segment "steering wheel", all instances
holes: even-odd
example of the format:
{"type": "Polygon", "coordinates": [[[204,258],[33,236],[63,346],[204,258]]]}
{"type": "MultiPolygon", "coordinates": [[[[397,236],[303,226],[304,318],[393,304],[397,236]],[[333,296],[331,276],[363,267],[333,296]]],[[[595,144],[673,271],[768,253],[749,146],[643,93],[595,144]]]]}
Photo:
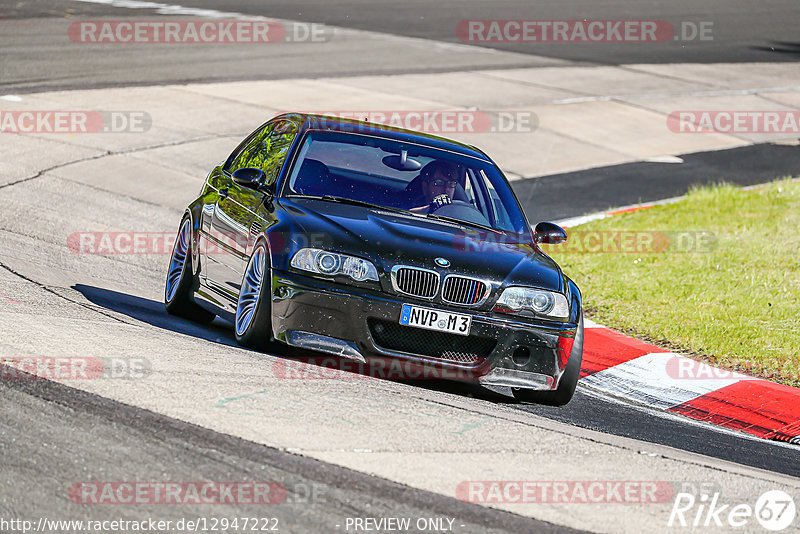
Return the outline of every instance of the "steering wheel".
{"type": "Polygon", "coordinates": [[[468,202],[459,200],[453,200],[452,203],[433,206],[430,212],[435,214],[449,217],[486,226],[491,226],[490,221],[472,204],[468,202]]]}

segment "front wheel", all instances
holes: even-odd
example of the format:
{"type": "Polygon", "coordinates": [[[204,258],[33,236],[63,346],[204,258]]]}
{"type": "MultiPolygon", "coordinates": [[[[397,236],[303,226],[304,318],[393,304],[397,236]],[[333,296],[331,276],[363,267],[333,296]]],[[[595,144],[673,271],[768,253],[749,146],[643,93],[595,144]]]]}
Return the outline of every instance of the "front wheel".
{"type": "Polygon", "coordinates": [[[200,307],[194,302],[192,294],[194,290],[195,280],[192,262],[191,235],[191,221],[187,215],[181,223],[180,229],[173,247],[165,285],[165,306],[169,314],[183,317],[200,323],[209,323],[215,318],[214,314],[200,307]]]}
{"type": "Polygon", "coordinates": [[[258,349],[263,349],[267,348],[272,339],[271,324],[271,277],[269,271],[268,253],[264,243],[260,242],[256,246],[251,256],[244,274],[238,299],[235,318],[235,336],[237,343],[246,347],[258,349]]]}
{"type": "Polygon", "coordinates": [[[521,389],[514,389],[513,394],[516,399],[523,402],[535,403],[552,406],[563,406],[570,402],[574,394],[580,374],[583,349],[583,341],[584,325],[582,313],[576,333],[568,363],[557,389],[550,391],[540,391],[521,389]]]}

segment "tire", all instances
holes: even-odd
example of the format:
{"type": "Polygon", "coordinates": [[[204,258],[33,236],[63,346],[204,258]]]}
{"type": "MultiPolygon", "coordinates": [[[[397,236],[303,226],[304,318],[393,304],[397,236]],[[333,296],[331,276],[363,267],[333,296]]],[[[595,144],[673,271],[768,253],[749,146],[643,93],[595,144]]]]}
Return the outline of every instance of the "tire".
{"type": "Polygon", "coordinates": [[[215,314],[198,306],[194,301],[193,294],[196,284],[192,262],[191,235],[191,222],[188,216],[182,220],[173,248],[165,285],[164,303],[168,313],[201,323],[209,323],[214,320],[215,314]]]}
{"type": "Polygon", "coordinates": [[[238,299],[234,324],[235,337],[238,344],[245,347],[261,350],[266,350],[272,342],[271,313],[271,276],[269,266],[269,254],[265,245],[263,241],[257,243],[249,260],[243,276],[238,299]]]}
{"type": "Polygon", "coordinates": [[[574,394],[580,374],[583,349],[583,341],[584,325],[582,312],[569,360],[565,371],[556,390],[548,391],[541,391],[521,389],[513,389],[514,398],[522,402],[534,403],[552,406],[563,406],[569,403],[574,394]]]}

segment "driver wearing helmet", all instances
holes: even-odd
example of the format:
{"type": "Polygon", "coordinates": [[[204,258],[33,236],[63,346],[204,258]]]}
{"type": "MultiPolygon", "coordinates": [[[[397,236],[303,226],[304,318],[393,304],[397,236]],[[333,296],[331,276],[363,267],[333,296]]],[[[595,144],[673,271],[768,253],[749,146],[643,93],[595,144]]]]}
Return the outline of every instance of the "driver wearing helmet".
{"type": "Polygon", "coordinates": [[[431,213],[443,205],[451,204],[459,176],[458,165],[442,160],[436,160],[425,165],[420,173],[420,182],[421,194],[411,201],[411,205],[416,207],[410,207],[410,211],[431,213]]]}

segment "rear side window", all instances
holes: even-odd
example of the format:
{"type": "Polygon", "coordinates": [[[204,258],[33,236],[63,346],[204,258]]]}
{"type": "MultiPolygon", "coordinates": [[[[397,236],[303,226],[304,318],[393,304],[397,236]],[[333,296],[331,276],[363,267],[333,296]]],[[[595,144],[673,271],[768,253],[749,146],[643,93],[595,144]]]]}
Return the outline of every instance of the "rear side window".
{"type": "Polygon", "coordinates": [[[291,121],[279,121],[267,125],[230,161],[227,170],[232,173],[240,168],[249,167],[259,168],[265,172],[267,184],[274,183],[287,156],[297,132],[296,126],[291,121]]]}

